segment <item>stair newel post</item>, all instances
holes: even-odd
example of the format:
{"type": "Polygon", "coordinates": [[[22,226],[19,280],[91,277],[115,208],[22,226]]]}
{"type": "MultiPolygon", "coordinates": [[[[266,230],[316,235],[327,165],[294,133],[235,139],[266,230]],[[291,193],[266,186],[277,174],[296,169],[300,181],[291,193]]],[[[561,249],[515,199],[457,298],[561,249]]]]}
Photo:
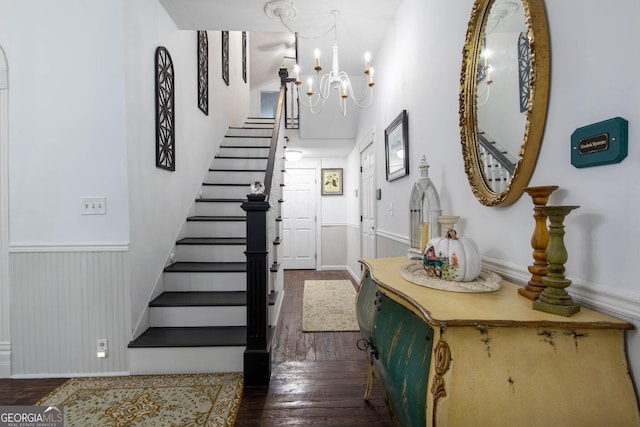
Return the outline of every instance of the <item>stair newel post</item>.
{"type": "Polygon", "coordinates": [[[271,368],[271,360],[268,317],[269,313],[268,296],[268,252],[267,213],[271,207],[266,194],[250,194],[247,201],[242,204],[242,209],[247,213],[247,249],[245,253],[247,262],[247,347],[244,354],[244,386],[267,386],[270,380],[271,368]]]}

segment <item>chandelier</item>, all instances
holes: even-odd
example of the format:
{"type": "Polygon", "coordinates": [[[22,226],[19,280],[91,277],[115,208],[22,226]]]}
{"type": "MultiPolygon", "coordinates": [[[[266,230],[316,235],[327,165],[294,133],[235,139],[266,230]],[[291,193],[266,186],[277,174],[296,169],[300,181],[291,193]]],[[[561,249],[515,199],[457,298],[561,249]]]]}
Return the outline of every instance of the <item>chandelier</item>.
{"type": "MultiPolygon", "coordinates": [[[[356,95],[351,79],[347,73],[339,68],[339,50],[337,42],[337,15],[341,12],[332,9],[331,13],[334,18],[334,24],[325,34],[334,31],[334,42],[332,50],[332,66],[330,71],[321,75],[322,68],[320,60],[320,52],[316,48],[314,53],[315,61],[314,69],[318,77],[317,92],[314,91],[315,84],[312,76],[307,80],[306,91],[307,102],[304,98],[301,88],[302,83],[300,76],[301,69],[298,64],[294,66],[296,93],[301,105],[309,110],[314,114],[320,114],[327,100],[335,93],[342,115],[346,117],[347,103],[349,99],[358,107],[365,108],[371,105],[373,96],[374,78],[374,70],[371,66],[371,57],[369,53],[365,53],[364,66],[363,93],[356,95]]],[[[265,10],[270,18],[279,20],[287,29],[298,37],[305,38],[290,28],[286,21],[295,18],[296,14],[295,7],[292,2],[285,0],[273,0],[266,3],[265,10]]]]}

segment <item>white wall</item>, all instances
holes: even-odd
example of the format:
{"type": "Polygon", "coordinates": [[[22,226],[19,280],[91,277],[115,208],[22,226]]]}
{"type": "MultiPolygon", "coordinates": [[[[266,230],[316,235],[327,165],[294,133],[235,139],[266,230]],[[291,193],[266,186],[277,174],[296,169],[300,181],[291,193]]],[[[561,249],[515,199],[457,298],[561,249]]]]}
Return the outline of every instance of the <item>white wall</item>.
{"type": "MultiPolygon", "coordinates": [[[[640,3],[633,0],[620,0],[615,7],[605,8],[596,0],[584,0],[577,9],[574,2],[546,1],[551,43],[551,82],[548,119],[539,158],[529,185],[559,185],[560,189],[551,196],[550,204],[578,204],[580,208],[567,217],[565,241],[569,255],[565,274],[573,281],[570,293],[603,309],[607,309],[640,327],[640,294],[634,257],[640,250],[640,227],[634,220],[640,210],[640,187],[634,184],[640,177],[640,156],[634,148],[634,123],[640,122],[640,84],[635,71],[640,65],[640,29],[633,20],[640,15],[640,3]],[[625,117],[630,123],[629,156],[620,164],[578,169],[570,165],[570,136],[575,128],[617,116],[625,117]],[[606,31],[584,31],[595,26],[606,31]]],[[[510,207],[484,207],[473,197],[464,171],[460,144],[458,106],[461,57],[472,1],[446,2],[431,0],[405,0],[376,57],[376,105],[362,112],[358,137],[373,128],[384,129],[402,109],[407,109],[409,117],[410,177],[387,183],[384,174],[384,132],[376,135],[377,181],[383,197],[378,205],[379,232],[409,237],[408,202],[412,185],[419,177],[417,167],[420,157],[425,153],[431,166],[429,174],[439,191],[444,214],[461,215],[460,234],[475,239],[485,260],[493,260],[515,275],[527,277],[526,266],[532,264],[530,238],[533,230],[532,203],[526,194],[510,207]],[[396,207],[394,216],[389,215],[390,202],[396,207]]],[[[630,357],[635,378],[640,378],[640,335],[628,331],[630,357]]]]}
{"type": "Polygon", "coordinates": [[[126,1],[126,86],[129,187],[131,214],[132,317],[134,331],[140,332],[145,323],[145,311],[150,298],[161,276],[163,266],[167,260],[210,163],[229,125],[239,125],[247,115],[249,103],[249,84],[242,81],[241,32],[230,32],[230,85],[226,86],[221,77],[221,31],[209,31],[209,115],[205,116],[197,107],[197,84],[196,31],[179,31],[158,0],[126,1]],[[175,75],[176,172],[169,172],[155,167],[155,147],[154,54],[157,46],[165,46],[172,57],[175,75]]]}
{"type": "Polygon", "coordinates": [[[2,0],[0,4],[0,42],[4,45],[11,68],[10,74],[11,88],[9,139],[9,207],[11,244],[57,244],[63,242],[127,242],[129,237],[126,153],[124,58],[124,38],[122,23],[123,1],[94,1],[90,3],[79,0],[17,2],[2,0]],[[106,196],[108,214],[89,216],[79,214],[82,196],[106,196]]]}

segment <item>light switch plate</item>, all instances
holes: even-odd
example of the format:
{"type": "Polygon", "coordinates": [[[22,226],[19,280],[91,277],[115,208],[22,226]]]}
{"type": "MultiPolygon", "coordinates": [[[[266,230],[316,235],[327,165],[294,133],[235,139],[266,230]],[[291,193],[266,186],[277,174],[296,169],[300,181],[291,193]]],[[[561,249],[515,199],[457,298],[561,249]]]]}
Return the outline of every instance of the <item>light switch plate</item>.
{"type": "Polygon", "coordinates": [[[106,197],[82,197],[81,200],[81,211],[82,215],[102,215],[106,214],[106,197]]]}

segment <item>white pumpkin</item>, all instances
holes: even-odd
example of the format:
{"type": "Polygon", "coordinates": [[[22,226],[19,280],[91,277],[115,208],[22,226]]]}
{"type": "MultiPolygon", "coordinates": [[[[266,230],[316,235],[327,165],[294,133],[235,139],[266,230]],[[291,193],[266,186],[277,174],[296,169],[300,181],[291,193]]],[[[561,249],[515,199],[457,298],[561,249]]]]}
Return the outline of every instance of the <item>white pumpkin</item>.
{"type": "Polygon", "coordinates": [[[449,229],[444,237],[432,238],[426,245],[423,260],[424,267],[428,275],[441,279],[453,281],[473,281],[479,276],[481,269],[481,260],[478,248],[475,242],[469,238],[457,237],[457,232],[453,229],[449,229]]]}

